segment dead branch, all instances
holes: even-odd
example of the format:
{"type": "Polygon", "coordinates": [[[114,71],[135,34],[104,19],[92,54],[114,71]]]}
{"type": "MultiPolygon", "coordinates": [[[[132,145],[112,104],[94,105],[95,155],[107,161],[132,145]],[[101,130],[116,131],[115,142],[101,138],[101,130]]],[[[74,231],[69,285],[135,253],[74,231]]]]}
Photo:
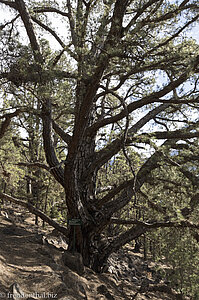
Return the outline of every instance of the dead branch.
{"type": "Polygon", "coordinates": [[[139,225],[149,229],[162,228],[174,227],[177,228],[185,228],[187,227],[195,229],[199,229],[199,223],[197,224],[191,222],[187,220],[178,221],[172,222],[174,221],[160,222],[144,222],[136,220],[130,219],[125,219],[127,220],[115,218],[111,218],[111,219],[110,223],[114,224],[131,225],[139,225]]]}
{"type": "Polygon", "coordinates": [[[9,201],[23,207],[27,208],[30,212],[39,217],[44,221],[60,232],[66,236],[68,235],[68,229],[64,226],[62,226],[58,223],[53,220],[45,214],[40,210],[34,207],[34,206],[27,202],[18,199],[1,192],[0,193],[0,197],[2,200],[9,201]]]}
{"type": "Polygon", "coordinates": [[[21,166],[25,166],[31,168],[40,168],[44,169],[48,171],[50,171],[50,167],[42,163],[38,162],[31,163],[25,162],[20,162],[15,165],[21,166]]]}

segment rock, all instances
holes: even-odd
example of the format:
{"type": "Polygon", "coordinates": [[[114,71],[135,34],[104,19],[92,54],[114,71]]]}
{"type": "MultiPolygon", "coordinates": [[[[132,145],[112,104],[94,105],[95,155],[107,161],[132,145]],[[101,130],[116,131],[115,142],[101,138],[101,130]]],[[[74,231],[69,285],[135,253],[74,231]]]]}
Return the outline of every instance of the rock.
{"type": "Polygon", "coordinates": [[[84,274],[84,267],[83,260],[81,254],[76,252],[76,253],[73,254],[67,251],[65,251],[62,257],[64,264],[73,271],[79,274],[80,276],[84,274]]]}
{"type": "Polygon", "coordinates": [[[149,278],[145,278],[142,280],[141,289],[140,287],[140,292],[147,292],[149,287],[149,283],[150,283],[148,279],[149,278]]]}
{"type": "Polygon", "coordinates": [[[78,288],[79,292],[83,297],[85,299],[87,299],[86,289],[83,283],[79,282],[78,284],[78,288]]]}
{"type": "Polygon", "coordinates": [[[36,243],[38,243],[42,245],[45,245],[45,238],[43,234],[36,234],[34,239],[36,243]]]}
{"type": "Polygon", "coordinates": [[[117,276],[117,272],[115,268],[116,267],[111,266],[108,267],[108,272],[112,274],[116,274],[117,276]]]}
{"type": "Polygon", "coordinates": [[[9,226],[5,228],[2,230],[3,234],[10,235],[16,235],[16,230],[15,226],[11,225],[12,226],[9,226]]]}
{"type": "Polygon", "coordinates": [[[11,287],[11,293],[8,294],[8,296],[10,299],[17,300],[21,299],[32,300],[36,300],[36,298],[29,297],[28,294],[28,293],[23,292],[23,291],[19,285],[18,283],[14,283],[11,287]]]}
{"type": "Polygon", "coordinates": [[[53,229],[51,233],[51,235],[57,236],[57,238],[60,234],[60,233],[57,229],[53,229]]]}
{"type": "Polygon", "coordinates": [[[134,276],[130,279],[132,279],[132,282],[137,283],[139,282],[138,278],[134,276]]]}
{"type": "Polygon", "coordinates": [[[53,257],[48,248],[43,245],[41,247],[40,245],[37,249],[37,252],[49,258],[53,259],[53,257]]]}
{"type": "Polygon", "coordinates": [[[8,219],[9,218],[7,212],[5,211],[0,211],[0,215],[4,217],[6,219],[8,219]]]}
{"type": "Polygon", "coordinates": [[[97,290],[98,294],[101,294],[105,296],[107,298],[105,299],[114,300],[114,298],[110,293],[105,285],[101,285],[97,287],[97,290]]]}
{"type": "Polygon", "coordinates": [[[97,287],[97,292],[100,294],[106,294],[104,293],[108,292],[107,287],[105,285],[101,285],[97,287]]]}
{"type": "Polygon", "coordinates": [[[128,266],[130,269],[134,269],[134,265],[131,261],[130,263],[129,261],[128,266]]]}

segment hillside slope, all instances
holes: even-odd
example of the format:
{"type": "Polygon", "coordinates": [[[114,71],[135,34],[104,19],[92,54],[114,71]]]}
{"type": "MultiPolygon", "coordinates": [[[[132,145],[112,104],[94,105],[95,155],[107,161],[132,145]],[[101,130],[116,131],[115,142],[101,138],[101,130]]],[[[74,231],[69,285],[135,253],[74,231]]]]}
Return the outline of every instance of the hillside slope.
{"type": "Polygon", "coordinates": [[[149,264],[142,259],[141,255],[133,253],[131,248],[127,247],[111,257],[105,273],[101,274],[96,274],[87,267],[82,277],[63,264],[63,253],[67,248],[67,244],[63,238],[59,234],[55,235],[53,229],[47,226],[44,231],[41,226],[34,225],[34,216],[28,212],[16,206],[11,205],[2,207],[0,213],[0,299],[41,299],[76,300],[86,299],[91,300],[121,299],[152,300],[156,300],[183,299],[176,293],[163,283],[158,275],[149,264]]]}

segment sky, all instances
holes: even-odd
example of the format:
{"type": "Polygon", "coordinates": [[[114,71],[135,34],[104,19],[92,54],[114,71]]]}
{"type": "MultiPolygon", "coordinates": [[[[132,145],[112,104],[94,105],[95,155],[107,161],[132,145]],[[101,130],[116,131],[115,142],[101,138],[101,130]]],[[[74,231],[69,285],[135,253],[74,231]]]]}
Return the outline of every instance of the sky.
{"type": "MultiPolygon", "coordinates": [[[[7,21],[9,16],[11,16],[11,11],[6,5],[0,4],[0,24],[5,22],[3,21],[5,20],[7,21]]],[[[186,34],[188,37],[192,37],[194,39],[199,43],[199,23],[196,23],[191,29],[186,32],[186,34]]],[[[58,31],[60,35],[60,32],[65,33],[67,30],[66,26],[64,26],[64,22],[53,16],[52,17],[52,23],[54,28],[58,27],[58,31]]],[[[45,37],[46,36],[49,40],[51,47],[52,47],[56,50],[57,49],[61,49],[60,46],[56,40],[49,34],[47,34],[43,36],[45,37]]],[[[169,0],[169,2],[173,3],[176,1],[174,0],[169,0]]],[[[59,3],[59,0],[58,1],[59,3]]]]}
{"type": "MultiPolygon", "coordinates": [[[[3,21],[5,20],[12,19],[10,11],[5,5],[1,4],[0,7],[0,24],[5,22],[3,21]]],[[[189,37],[196,39],[196,40],[199,44],[199,24],[197,23],[196,25],[186,32],[186,36],[189,37]]],[[[57,27],[58,28],[58,32],[60,32],[63,34],[67,32],[67,29],[63,27],[63,22],[59,21],[54,17],[52,17],[52,21],[53,27],[57,27]]],[[[47,34],[42,37],[46,37],[49,40],[50,44],[50,46],[56,50],[60,49],[60,45],[57,42],[51,35],[47,34]]],[[[159,76],[159,82],[161,86],[164,79],[159,76]]],[[[25,38],[26,34],[24,31],[24,36],[25,38]]],[[[170,1],[173,2],[173,1],[174,0],[170,1]]]]}

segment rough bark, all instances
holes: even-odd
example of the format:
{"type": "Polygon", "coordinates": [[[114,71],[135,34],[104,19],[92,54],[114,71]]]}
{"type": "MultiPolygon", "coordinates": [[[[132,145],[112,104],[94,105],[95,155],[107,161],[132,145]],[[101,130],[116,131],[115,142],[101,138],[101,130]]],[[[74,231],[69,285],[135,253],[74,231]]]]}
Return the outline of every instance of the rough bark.
{"type": "MultiPolygon", "coordinates": [[[[154,21],[153,14],[148,17],[142,22],[138,19],[146,14],[148,10],[156,1],[150,0],[141,7],[136,8],[129,23],[124,27],[127,22],[124,18],[128,6],[133,1],[123,0],[115,0],[113,5],[108,5],[110,10],[107,16],[100,25],[90,53],[84,54],[83,47],[86,43],[85,39],[86,26],[88,19],[89,8],[92,1],[84,2],[87,11],[83,11],[83,1],[77,1],[77,17],[76,21],[70,0],[66,0],[67,13],[51,7],[34,8],[33,11],[37,13],[46,12],[54,12],[68,18],[71,34],[71,41],[75,54],[70,55],[77,60],[77,74],[71,74],[67,72],[55,72],[49,73],[45,72],[44,61],[34,29],[32,20],[52,35],[65,50],[66,46],[57,33],[30,14],[23,0],[18,0],[14,2],[0,0],[0,2],[18,11],[20,15],[28,36],[32,49],[36,67],[35,73],[26,74],[25,78],[21,78],[20,82],[36,82],[39,86],[40,91],[39,95],[42,106],[43,136],[46,158],[50,171],[58,182],[64,187],[69,219],[80,219],[82,224],[75,227],[76,250],[82,253],[85,264],[90,265],[93,258],[93,268],[99,271],[111,252],[115,251],[128,242],[153,228],[178,225],[173,223],[165,224],[150,224],[135,222],[130,220],[122,222],[135,225],[133,227],[114,239],[108,246],[98,247],[98,254],[93,256],[91,249],[94,238],[100,238],[100,233],[111,221],[112,216],[127,205],[134,195],[141,187],[154,169],[158,168],[163,155],[161,149],[157,150],[142,166],[138,172],[136,179],[129,180],[114,188],[104,197],[97,202],[95,190],[97,172],[105,163],[122,149],[125,144],[142,141],[142,137],[149,142],[152,138],[163,139],[185,139],[197,137],[199,133],[186,131],[156,132],[149,134],[134,136],[142,127],[172,104],[177,105],[188,103],[198,103],[198,97],[192,101],[179,99],[175,97],[167,99],[167,95],[176,89],[189,78],[198,67],[199,61],[199,56],[193,58],[188,67],[184,64],[183,68],[178,70],[180,75],[158,91],[146,94],[138,100],[125,103],[124,99],[116,93],[130,77],[143,72],[164,68],[167,61],[167,56],[156,60],[151,58],[150,53],[155,57],[158,51],[165,51],[160,48],[166,45],[182,32],[185,28],[198,18],[197,16],[185,24],[183,28],[174,33],[164,42],[158,44],[137,59],[146,59],[145,63],[135,61],[127,72],[116,69],[113,73],[109,68],[109,62],[113,63],[113,58],[123,59],[126,54],[123,50],[124,36],[127,32],[137,38],[136,30],[154,21]],[[67,77],[76,79],[76,85],[74,92],[75,117],[73,131],[71,135],[66,134],[52,119],[51,98],[47,83],[52,77],[57,78],[67,77]],[[130,128],[126,128],[126,138],[124,143],[123,133],[107,146],[97,152],[95,148],[95,138],[98,130],[107,125],[119,122],[138,109],[153,103],[161,103],[158,107],[154,108],[130,128]],[[95,116],[94,105],[98,98],[109,94],[124,102],[123,108],[94,121],[95,116]],[[59,162],[51,139],[52,127],[68,146],[67,156],[65,162],[59,162]],[[116,75],[116,85],[109,89],[103,87],[104,82],[108,79],[113,79],[116,75]],[[99,45],[96,38],[101,39],[105,30],[103,44],[99,45]],[[87,66],[94,66],[87,72],[87,66]],[[98,94],[101,87],[104,92],[98,94]],[[83,31],[79,30],[82,23],[83,31]],[[117,47],[122,53],[118,54],[117,47]],[[135,29],[131,28],[135,22],[135,29]],[[108,73],[104,74],[107,69],[108,73]]],[[[40,211],[29,204],[18,200],[1,193],[1,197],[24,206],[60,231],[65,232],[62,226],[56,224],[40,211]]],[[[169,20],[186,6],[185,0],[178,8],[160,17],[156,22],[169,20]]],[[[10,122],[10,116],[6,116],[6,120],[2,124],[0,131],[0,139],[10,122]]],[[[73,246],[74,226],[71,225],[69,235],[69,251],[73,246]]],[[[169,57],[169,63],[175,62],[179,63],[180,56],[169,57]]],[[[14,82],[10,73],[4,73],[0,76],[14,82]]],[[[191,178],[189,172],[181,168],[180,170],[187,178],[191,178]]],[[[170,141],[165,141],[164,146],[172,145],[170,141]]],[[[184,222],[179,225],[183,227],[190,225],[184,222]]],[[[194,184],[198,183],[195,179],[194,184]]]]}
{"type": "Polygon", "coordinates": [[[105,266],[107,260],[111,253],[115,252],[119,249],[124,245],[129,242],[137,238],[146,232],[146,228],[145,228],[142,226],[138,225],[134,227],[121,234],[116,238],[109,244],[106,246],[102,245],[102,246],[98,248],[98,253],[94,255],[93,262],[93,269],[97,272],[99,272],[103,270],[103,266],[105,266]]]}
{"type": "Polygon", "coordinates": [[[61,165],[56,156],[52,141],[51,132],[52,134],[52,128],[51,109],[51,103],[49,99],[44,99],[43,101],[42,114],[43,128],[43,132],[44,148],[46,156],[47,162],[49,164],[51,173],[52,173],[56,180],[64,187],[64,172],[61,165]]]}

